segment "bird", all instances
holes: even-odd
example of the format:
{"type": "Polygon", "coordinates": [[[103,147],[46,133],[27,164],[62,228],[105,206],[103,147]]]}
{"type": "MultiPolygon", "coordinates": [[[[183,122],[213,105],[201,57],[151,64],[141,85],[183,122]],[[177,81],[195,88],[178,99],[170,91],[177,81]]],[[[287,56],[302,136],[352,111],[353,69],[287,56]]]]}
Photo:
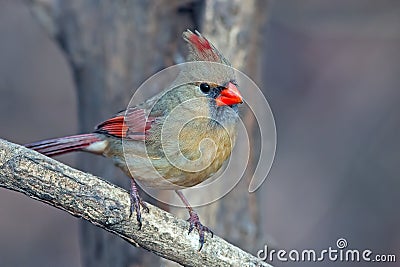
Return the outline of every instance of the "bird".
{"type": "Polygon", "coordinates": [[[160,92],[154,96],[135,106],[129,107],[97,125],[93,132],[51,139],[25,144],[26,147],[48,156],[55,156],[76,151],[82,151],[104,156],[111,159],[131,180],[130,191],[130,215],[135,213],[140,230],[142,226],[142,211],[149,212],[147,205],[140,197],[137,182],[152,188],[174,190],[185,205],[189,213],[189,233],[196,229],[199,235],[200,251],[205,241],[205,233],[213,235],[212,231],[201,223],[199,217],[183,194],[182,189],[194,186],[210,178],[220,169],[230,156],[236,139],[239,116],[238,106],[243,103],[234,72],[229,61],[222,55],[212,43],[197,31],[185,30],[182,35],[189,48],[187,59],[188,63],[197,63],[183,66],[176,80],[185,82],[175,82],[174,86],[160,88],[160,92]]]}

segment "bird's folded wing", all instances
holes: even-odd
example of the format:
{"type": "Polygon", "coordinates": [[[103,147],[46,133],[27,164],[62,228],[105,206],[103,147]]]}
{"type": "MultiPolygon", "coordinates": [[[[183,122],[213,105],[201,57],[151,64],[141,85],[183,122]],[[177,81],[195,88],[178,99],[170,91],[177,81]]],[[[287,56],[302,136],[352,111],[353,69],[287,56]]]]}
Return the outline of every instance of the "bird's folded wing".
{"type": "Polygon", "coordinates": [[[95,132],[109,135],[121,138],[125,138],[135,140],[144,140],[146,133],[151,127],[152,123],[155,121],[155,117],[146,117],[145,110],[140,108],[129,108],[128,110],[122,111],[118,113],[113,117],[99,124],[96,128],[95,132]]]}

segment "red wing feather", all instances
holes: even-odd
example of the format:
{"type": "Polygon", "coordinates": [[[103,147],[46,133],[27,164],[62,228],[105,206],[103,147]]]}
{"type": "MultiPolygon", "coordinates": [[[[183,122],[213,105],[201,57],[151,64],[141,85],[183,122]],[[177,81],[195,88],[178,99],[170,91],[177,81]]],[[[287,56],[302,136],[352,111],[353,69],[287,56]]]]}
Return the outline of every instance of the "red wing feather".
{"type": "Polygon", "coordinates": [[[96,131],[96,132],[100,132],[115,136],[117,137],[124,138],[128,129],[124,121],[125,121],[124,116],[117,116],[109,119],[101,123],[101,124],[97,126],[96,131]]]}
{"type": "Polygon", "coordinates": [[[151,124],[154,120],[154,118],[146,118],[145,112],[143,109],[135,108],[130,108],[125,112],[121,112],[115,116],[103,122],[96,127],[96,132],[103,133],[121,138],[127,138],[135,140],[144,140],[145,138],[146,131],[151,128],[151,124]]]}

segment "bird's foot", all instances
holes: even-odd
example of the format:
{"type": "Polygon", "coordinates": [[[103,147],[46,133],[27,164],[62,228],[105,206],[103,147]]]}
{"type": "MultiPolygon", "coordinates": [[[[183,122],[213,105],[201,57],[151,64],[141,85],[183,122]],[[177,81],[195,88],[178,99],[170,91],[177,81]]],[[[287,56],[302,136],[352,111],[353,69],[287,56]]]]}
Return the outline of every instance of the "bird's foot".
{"type": "Polygon", "coordinates": [[[146,203],[142,200],[138,193],[138,191],[135,183],[132,179],[131,185],[130,198],[131,203],[130,208],[130,216],[128,217],[131,217],[134,212],[136,212],[136,216],[139,226],[139,230],[141,229],[142,225],[141,212],[141,208],[146,212],[148,213],[149,212],[149,208],[148,208],[146,203]]]}
{"type": "Polygon", "coordinates": [[[211,233],[211,237],[213,237],[213,232],[207,227],[203,225],[200,221],[199,217],[195,211],[191,210],[189,212],[190,217],[187,221],[190,223],[189,230],[189,234],[194,230],[192,229],[196,228],[199,234],[199,240],[200,246],[199,251],[201,250],[205,241],[204,240],[204,233],[206,232],[211,233]]]}

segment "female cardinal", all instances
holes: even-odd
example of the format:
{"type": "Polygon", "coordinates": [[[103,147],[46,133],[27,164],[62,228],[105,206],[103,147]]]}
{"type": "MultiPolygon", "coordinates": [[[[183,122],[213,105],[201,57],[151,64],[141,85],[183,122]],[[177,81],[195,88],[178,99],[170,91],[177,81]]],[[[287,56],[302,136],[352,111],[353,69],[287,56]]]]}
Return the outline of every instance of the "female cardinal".
{"type": "Polygon", "coordinates": [[[147,206],[140,198],[135,180],[139,181],[146,186],[158,188],[175,190],[186,206],[189,212],[189,234],[195,227],[199,234],[200,250],[204,244],[204,232],[214,233],[202,225],[197,215],[179,189],[196,185],[211,177],[220,168],[230,155],[235,140],[238,118],[238,104],[242,103],[242,98],[237,88],[233,70],[229,68],[230,64],[214,46],[198,32],[194,33],[188,30],[183,33],[183,37],[188,44],[190,50],[188,60],[205,64],[189,66],[183,69],[178,77],[189,77],[190,81],[165,90],[136,107],[131,107],[126,110],[99,124],[93,133],[70,136],[31,143],[25,146],[48,156],[58,155],[75,151],[84,151],[102,155],[109,158],[131,178],[131,213],[136,212],[139,229],[141,225],[141,207],[148,212],[147,206]]]}

